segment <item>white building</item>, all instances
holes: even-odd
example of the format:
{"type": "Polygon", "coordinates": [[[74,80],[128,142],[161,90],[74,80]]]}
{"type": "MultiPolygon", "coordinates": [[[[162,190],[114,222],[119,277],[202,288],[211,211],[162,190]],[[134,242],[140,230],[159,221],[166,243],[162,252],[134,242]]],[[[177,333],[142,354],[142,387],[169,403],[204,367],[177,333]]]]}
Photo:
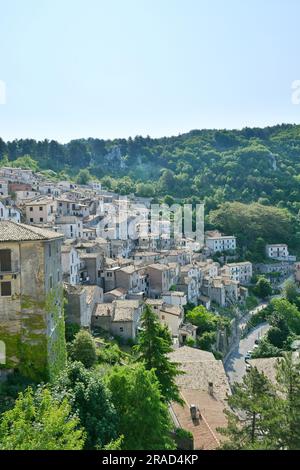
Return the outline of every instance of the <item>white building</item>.
{"type": "Polygon", "coordinates": [[[64,234],[64,235],[66,239],[73,239],[82,238],[83,234],[83,225],[82,220],[74,216],[68,216],[64,217],[60,217],[56,219],[54,229],[56,232],[64,234]]]}
{"type": "Polygon", "coordinates": [[[10,181],[17,181],[27,183],[33,183],[35,180],[35,176],[32,170],[19,168],[7,167],[2,167],[0,170],[0,176],[6,178],[10,181]]]}
{"type": "Polygon", "coordinates": [[[289,255],[288,246],[285,244],[267,244],[266,247],[266,253],[267,257],[274,259],[281,260],[287,260],[289,259],[289,255]]]}
{"type": "Polygon", "coordinates": [[[0,220],[9,220],[20,223],[19,222],[21,221],[21,216],[20,212],[17,208],[7,205],[5,205],[1,200],[0,202],[0,220]]]}
{"type": "Polygon", "coordinates": [[[212,253],[228,251],[230,250],[232,251],[236,250],[236,237],[234,236],[226,236],[217,231],[212,231],[214,232],[208,232],[206,236],[206,246],[210,249],[212,253]]]}
{"type": "Polygon", "coordinates": [[[62,268],[63,272],[64,280],[70,284],[73,285],[79,284],[79,280],[80,260],[77,250],[71,245],[63,245],[61,250],[62,264],[62,268]]]}
{"type": "Polygon", "coordinates": [[[224,274],[229,276],[231,280],[237,281],[241,283],[242,284],[249,284],[251,280],[253,272],[252,266],[251,262],[245,261],[247,262],[233,263],[229,263],[224,266],[222,270],[224,274]]]}

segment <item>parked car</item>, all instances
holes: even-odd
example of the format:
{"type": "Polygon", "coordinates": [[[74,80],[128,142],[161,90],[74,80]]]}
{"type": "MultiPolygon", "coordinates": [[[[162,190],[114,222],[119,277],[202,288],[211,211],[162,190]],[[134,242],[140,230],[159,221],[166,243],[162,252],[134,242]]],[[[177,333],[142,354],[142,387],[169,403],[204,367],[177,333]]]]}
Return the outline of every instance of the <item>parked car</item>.
{"type": "Polygon", "coordinates": [[[249,359],[251,359],[252,351],[248,351],[245,356],[245,361],[249,359]]]}
{"type": "Polygon", "coordinates": [[[251,366],[252,365],[248,364],[246,366],[246,372],[250,372],[251,368],[251,366]]]}

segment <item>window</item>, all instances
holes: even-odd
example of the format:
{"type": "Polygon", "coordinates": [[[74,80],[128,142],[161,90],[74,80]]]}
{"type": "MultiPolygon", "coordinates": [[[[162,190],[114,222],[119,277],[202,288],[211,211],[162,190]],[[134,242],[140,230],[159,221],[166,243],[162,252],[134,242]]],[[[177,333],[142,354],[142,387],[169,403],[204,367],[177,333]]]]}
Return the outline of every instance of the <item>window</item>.
{"type": "Polygon", "coordinates": [[[48,252],[50,258],[52,253],[51,248],[51,244],[49,244],[48,247],[48,252]]]}
{"type": "Polygon", "coordinates": [[[39,211],[42,211],[43,209],[43,207],[41,205],[39,208],[39,211]]]}
{"type": "Polygon", "coordinates": [[[11,296],[11,282],[2,282],[1,285],[1,296],[11,296]]]}
{"type": "Polygon", "coordinates": [[[41,217],[40,220],[40,222],[43,222],[43,217],[41,217]]]}
{"type": "Polygon", "coordinates": [[[0,271],[6,272],[10,272],[12,268],[11,263],[11,250],[6,249],[4,250],[0,250],[0,271]]]}
{"type": "Polygon", "coordinates": [[[34,211],[33,210],[33,207],[30,207],[30,212],[34,211]]]}
{"type": "Polygon", "coordinates": [[[51,290],[53,286],[53,280],[51,275],[49,278],[49,284],[51,290]]]}
{"type": "Polygon", "coordinates": [[[101,276],[101,272],[102,271],[98,270],[98,278],[102,277],[101,276]]]}
{"type": "Polygon", "coordinates": [[[123,332],[124,330],[124,328],[122,327],[120,327],[120,332],[123,332]]]}
{"type": "Polygon", "coordinates": [[[33,218],[30,218],[30,222],[33,223],[33,218]]]}

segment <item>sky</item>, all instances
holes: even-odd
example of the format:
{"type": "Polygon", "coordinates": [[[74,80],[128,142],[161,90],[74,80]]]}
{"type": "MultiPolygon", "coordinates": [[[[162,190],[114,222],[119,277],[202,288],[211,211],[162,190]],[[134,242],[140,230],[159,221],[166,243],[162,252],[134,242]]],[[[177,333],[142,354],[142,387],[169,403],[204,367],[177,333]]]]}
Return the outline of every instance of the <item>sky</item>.
{"type": "Polygon", "coordinates": [[[192,129],[211,128],[241,128],[247,126],[265,126],[284,122],[300,123],[300,99],[293,99],[292,84],[300,89],[300,39],[300,0],[25,0],[0,0],[0,137],[7,141],[17,138],[55,139],[63,143],[76,138],[113,138],[139,135],[156,137],[187,132],[192,129]]]}

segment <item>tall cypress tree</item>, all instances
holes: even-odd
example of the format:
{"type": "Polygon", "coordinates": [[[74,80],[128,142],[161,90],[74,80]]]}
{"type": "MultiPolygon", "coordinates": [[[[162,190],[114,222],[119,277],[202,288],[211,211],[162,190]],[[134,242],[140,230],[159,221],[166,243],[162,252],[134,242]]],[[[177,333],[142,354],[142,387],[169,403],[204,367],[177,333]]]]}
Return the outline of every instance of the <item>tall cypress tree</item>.
{"type": "Polygon", "coordinates": [[[179,369],[177,363],[170,361],[168,355],[172,350],[172,340],[167,327],[161,325],[157,317],[150,307],[146,306],[141,319],[141,331],[138,337],[138,344],[134,347],[138,357],[138,360],[143,362],[147,370],[154,369],[155,373],[160,385],[162,395],[165,401],[175,401],[182,403],[178,387],[175,381],[176,377],[182,373],[179,369]]]}

